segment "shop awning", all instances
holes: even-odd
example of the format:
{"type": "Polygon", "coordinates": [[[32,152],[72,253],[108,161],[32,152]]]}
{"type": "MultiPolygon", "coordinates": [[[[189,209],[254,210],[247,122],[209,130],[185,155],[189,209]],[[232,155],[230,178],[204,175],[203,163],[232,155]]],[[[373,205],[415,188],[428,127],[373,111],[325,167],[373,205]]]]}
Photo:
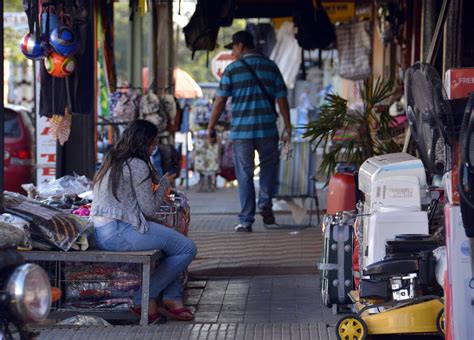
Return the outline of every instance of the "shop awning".
{"type": "Polygon", "coordinates": [[[175,68],[174,71],[175,89],[174,94],[176,98],[180,98],[187,99],[193,98],[202,97],[203,95],[202,89],[200,87],[192,77],[186,72],[179,68],[175,68]]]}

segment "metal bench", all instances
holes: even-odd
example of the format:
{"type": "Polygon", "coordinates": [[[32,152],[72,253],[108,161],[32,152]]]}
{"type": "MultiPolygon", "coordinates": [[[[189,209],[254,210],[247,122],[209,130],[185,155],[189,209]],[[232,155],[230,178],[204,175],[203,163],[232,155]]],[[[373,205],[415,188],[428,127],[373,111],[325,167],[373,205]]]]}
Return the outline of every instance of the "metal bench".
{"type": "MultiPolygon", "coordinates": [[[[73,251],[69,252],[55,251],[25,251],[21,253],[27,262],[52,262],[59,264],[65,262],[84,262],[107,263],[118,263],[139,264],[141,268],[142,301],[149,301],[150,279],[151,271],[157,261],[161,258],[162,254],[160,250],[156,250],[132,252],[118,252],[94,250],[86,251],[73,251]]],[[[74,311],[57,309],[51,313],[52,317],[63,318],[80,313],[107,317],[113,313],[113,318],[129,319],[133,318],[128,310],[123,312],[108,312],[88,310],[83,309],[74,311]]],[[[140,325],[148,325],[148,303],[143,303],[141,312],[140,325]]],[[[60,277],[61,273],[55,273],[60,277]]]]}

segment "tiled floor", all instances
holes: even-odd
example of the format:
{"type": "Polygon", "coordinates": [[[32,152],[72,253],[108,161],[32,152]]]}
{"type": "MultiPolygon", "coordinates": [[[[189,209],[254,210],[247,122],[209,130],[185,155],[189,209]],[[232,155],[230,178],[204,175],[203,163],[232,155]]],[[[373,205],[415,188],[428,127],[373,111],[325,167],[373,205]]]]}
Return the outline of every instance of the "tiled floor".
{"type": "Polygon", "coordinates": [[[191,281],[186,292],[186,303],[195,307],[196,318],[195,323],[268,323],[287,322],[291,323],[320,322],[335,324],[340,316],[333,316],[330,310],[321,305],[319,291],[319,278],[315,275],[304,275],[300,276],[262,276],[226,279],[214,279],[207,281],[191,281]]]}
{"type": "Polygon", "coordinates": [[[198,250],[197,258],[191,264],[190,271],[193,276],[206,277],[227,276],[278,275],[317,274],[316,266],[320,258],[323,246],[321,234],[319,229],[313,228],[296,232],[286,231],[274,231],[262,233],[210,232],[194,232],[189,235],[196,243],[198,250]]]}

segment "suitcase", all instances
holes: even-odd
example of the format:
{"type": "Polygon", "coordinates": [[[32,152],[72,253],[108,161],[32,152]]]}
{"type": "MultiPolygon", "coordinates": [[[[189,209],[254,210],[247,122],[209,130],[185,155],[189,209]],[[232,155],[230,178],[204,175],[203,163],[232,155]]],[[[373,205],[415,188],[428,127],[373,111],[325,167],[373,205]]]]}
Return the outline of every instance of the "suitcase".
{"type": "Polygon", "coordinates": [[[346,305],[351,303],[348,293],[353,289],[352,264],[353,246],[353,231],[354,215],[350,212],[344,212],[333,215],[327,215],[324,220],[323,231],[324,229],[324,248],[322,260],[319,265],[321,282],[321,293],[322,303],[328,307],[332,307],[336,313],[339,305],[346,305]]]}

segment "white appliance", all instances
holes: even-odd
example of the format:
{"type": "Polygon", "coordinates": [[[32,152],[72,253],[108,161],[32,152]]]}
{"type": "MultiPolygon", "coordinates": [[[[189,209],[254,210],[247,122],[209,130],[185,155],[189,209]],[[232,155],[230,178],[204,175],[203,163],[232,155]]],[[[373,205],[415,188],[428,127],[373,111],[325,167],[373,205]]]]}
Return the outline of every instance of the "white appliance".
{"type": "Polygon", "coordinates": [[[359,189],[365,194],[365,200],[363,210],[361,257],[360,263],[363,270],[368,265],[383,259],[385,255],[385,242],[400,234],[429,234],[427,213],[421,210],[422,202],[426,198],[428,189],[425,171],[422,161],[406,153],[395,153],[368,158],[359,169],[359,189]]]}
{"type": "Polygon", "coordinates": [[[404,207],[410,210],[421,210],[421,198],[420,181],[418,177],[414,176],[398,176],[393,173],[393,176],[376,180],[371,184],[370,195],[366,196],[366,210],[370,213],[380,212],[383,207],[404,207]]]}
{"type": "Polygon", "coordinates": [[[383,260],[386,254],[385,249],[386,240],[394,240],[396,235],[403,234],[422,234],[426,235],[429,233],[428,226],[428,217],[426,212],[422,211],[416,211],[416,208],[381,207],[380,211],[371,215],[364,231],[364,243],[366,248],[362,251],[366,254],[363,268],[370,264],[383,260]]]}
{"type": "Polygon", "coordinates": [[[420,196],[423,200],[426,195],[427,185],[425,170],[421,160],[406,153],[394,153],[392,154],[382,155],[369,158],[362,165],[359,170],[359,188],[365,195],[365,202],[369,207],[369,211],[372,204],[371,199],[372,188],[375,182],[384,179],[390,179],[395,176],[418,177],[420,192],[420,196]]]}

